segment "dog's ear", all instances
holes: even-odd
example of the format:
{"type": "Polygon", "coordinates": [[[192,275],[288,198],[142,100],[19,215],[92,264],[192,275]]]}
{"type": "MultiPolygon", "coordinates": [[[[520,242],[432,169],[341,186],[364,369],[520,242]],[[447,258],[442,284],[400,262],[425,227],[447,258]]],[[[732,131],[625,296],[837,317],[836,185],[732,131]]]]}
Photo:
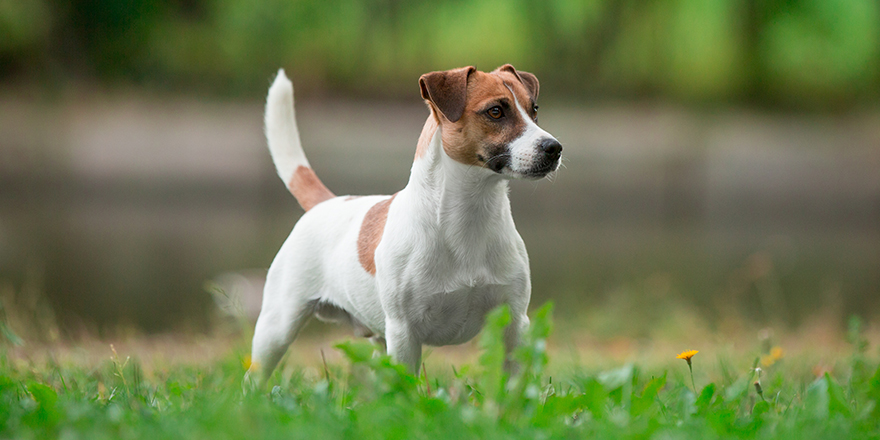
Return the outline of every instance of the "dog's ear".
{"type": "Polygon", "coordinates": [[[517,71],[511,64],[507,64],[500,67],[496,70],[510,72],[516,76],[529,92],[533,100],[537,101],[539,90],[539,82],[535,75],[531,73],[523,71],[517,71]]]}
{"type": "Polygon", "coordinates": [[[454,122],[459,120],[464,112],[466,101],[468,76],[476,70],[473,66],[444,71],[426,73],[420,77],[419,81],[422,98],[434,104],[447,120],[454,122]]]}
{"type": "Polygon", "coordinates": [[[529,91],[534,101],[537,101],[538,97],[539,87],[539,82],[535,75],[531,73],[523,71],[519,71],[518,75],[523,83],[529,91]]]}

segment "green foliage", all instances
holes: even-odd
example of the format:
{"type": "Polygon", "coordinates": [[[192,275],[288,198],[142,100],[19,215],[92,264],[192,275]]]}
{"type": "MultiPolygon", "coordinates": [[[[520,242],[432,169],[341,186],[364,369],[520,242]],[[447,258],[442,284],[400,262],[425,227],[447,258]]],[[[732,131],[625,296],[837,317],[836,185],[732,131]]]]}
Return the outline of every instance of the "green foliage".
{"type": "Polygon", "coordinates": [[[51,27],[51,10],[45,0],[33,0],[25,2],[10,0],[0,0],[0,56],[26,56],[27,52],[46,44],[51,27]]]}
{"type": "Polygon", "coordinates": [[[14,332],[9,323],[6,310],[2,299],[0,299],[0,344],[10,343],[9,344],[20,346],[24,345],[24,341],[14,332]]]}
{"type": "MultiPolygon", "coordinates": [[[[315,380],[296,373],[266,391],[243,394],[239,386],[244,370],[238,359],[224,358],[209,366],[156,369],[145,375],[141,362],[113,352],[110,360],[98,369],[73,366],[18,367],[0,359],[0,438],[85,438],[94,439],[163,438],[341,438],[378,439],[441,438],[522,439],[547,438],[877,438],[880,433],[877,411],[880,394],[880,369],[875,361],[862,356],[862,361],[876,372],[870,375],[836,378],[826,374],[811,383],[803,383],[782,372],[764,374],[766,400],[757,397],[751,385],[757,374],[748,370],[729,383],[707,383],[695,396],[688,381],[663,371],[649,374],[633,363],[598,374],[575,373],[563,378],[547,376],[546,338],[551,334],[551,305],[535,311],[530,328],[511,359],[517,367],[506,373],[503,336],[511,315],[505,307],[491,312],[479,342],[485,351],[476,366],[463,366],[451,377],[414,376],[366,342],[346,342],[336,345],[346,359],[345,365],[335,365],[315,380]]],[[[693,368],[699,372],[703,365],[697,357],[693,368]]]]}
{"type": "Polygon", "coordinates": [[[425,72],[471,64],[488,70],[508,61],[558,85],[546,91],[557,96],[655,96],[688,101],[729,100],[779,105],[830,108],[877,100],[880,89],[880,8],[875,0],[651,0],[543,0],[419,2],[392,0],[251,1],[245,0],[96,0],[63,6],[42,0],[0,0],[0,67],[0,75],[21,70],[53,69],[75,75],[89,72],[108,82],[120,79],[172,88],[187,87],[222,93],[257,93],[280,65],[287,68],[304,90],[315,88],[370,95],[416,96],[415,79],[425,72]]]}
{"type": "Polygon", "coordinates": [[[806,92],[812,93],[812,99],[843,99],[857,93],[876,80],[876,72],[880,50],[880,9],[877,2],[854,0],[803,0],[780,7],[767,24],[762,39],[769,82],[777,92],[788,95],[801,95],[805,99],[811,98],[806,92]]]}

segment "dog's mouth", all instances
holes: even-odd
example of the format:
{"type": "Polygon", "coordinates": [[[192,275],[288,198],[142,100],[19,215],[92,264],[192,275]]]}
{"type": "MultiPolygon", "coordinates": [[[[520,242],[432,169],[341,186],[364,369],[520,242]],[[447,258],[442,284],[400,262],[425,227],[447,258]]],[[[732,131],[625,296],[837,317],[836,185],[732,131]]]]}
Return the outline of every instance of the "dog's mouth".
{"type": "Polygon", "coordinates": [[[511,178],[533,180],[537,180],[543,178],[557,170],[560,164],[560,159],[558,158],[554,160],[544,160],[530,168],[525,170],[515,170],[510,167],[504,167],[501,169],[493,171],[511,178]]]}
{"type": "Polygon", "coordinates": [[[549,174],[557,170],[560,164],[560,160],[557,156],[554,160],[545,160],[541,162],[535,167],[531,169],[525,173],[525,178],[538,179],[545,177],[549,174]]]}
{"type": "Polygon", "coordinates": [[[512,178],[535,179],[540,179],[557,170],[561,161],[561,155],[559,150],[542,154],[526,154],[525,158],[515,155],[509,149],[488,158],[482,156],[478,156],[484,167],[495,173],[507,176],[512,178]]]}
{"type": "Polygon", "coordinates": [[[561,147],[554,139],[553,142],[556,146],[552,151],[545,151],[537,156],[531,166],[522,172],[524,178],[531,179],[539,179],[545,177],[559,168],[561,161],[561,147]]]}

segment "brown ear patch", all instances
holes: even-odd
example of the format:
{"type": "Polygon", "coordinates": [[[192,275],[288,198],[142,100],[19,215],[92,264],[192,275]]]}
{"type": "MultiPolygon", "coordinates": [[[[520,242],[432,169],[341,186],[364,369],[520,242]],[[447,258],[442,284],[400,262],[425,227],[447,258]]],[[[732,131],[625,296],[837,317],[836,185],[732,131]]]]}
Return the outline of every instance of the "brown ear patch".
{"type": "Polygon", "coordinates": [[[422,75],[419,80],[422,98],[429,101],[443,114],[448,121],[455,122],[461,118],[466,105],[468,76],[476,70],[473,66],[444,71],[431,72],[422,75]]]}
{"type": "Polygon", "coordinates": [[[520,71],[519,70],[518,74],[521,80],[526,87],[529,91],[533,100],[537,102],[539,90],[539,82],[535,75],[528,72],[520,71]]]}
{"type": "Polygon", "coordinates": [[[533,101],[537,101],[539,92],[539,82],[534,74],[523,71],[518,71],[510,64],[506,64],[495,70],[498,71],[505,71],[510,73],[517,77],[517,78],[527,89],[533,101]]]}
{"type": "Polygon", "coordinates": [[[362,223],[357,242],[358,252],[358,259],[365,271],[373,275],[376,273],[375,258],[375,251],[381,240],[384,230],[390,205],[396,194],[388,199],[381,201],[370,208],[367,212],[362,223]]]}
{"type": "Polygon", "coordinates": [[[289,183],[288,187],[291,192],[305,211],[308,211],[318,204],[322,202],[335,197],[335,195],[324,185],[311,168],[300,165],[295,171],[289,183]]]}

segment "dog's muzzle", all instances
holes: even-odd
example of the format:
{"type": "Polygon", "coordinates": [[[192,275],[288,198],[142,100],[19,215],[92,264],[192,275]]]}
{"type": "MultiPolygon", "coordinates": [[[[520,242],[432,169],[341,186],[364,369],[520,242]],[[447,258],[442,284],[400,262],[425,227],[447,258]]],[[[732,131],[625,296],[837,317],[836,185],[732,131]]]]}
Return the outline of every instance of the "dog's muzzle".
{"type": "Polygon", "coordinates": [[[550,138],[543,138],[538,144],[539,149],[544,153],[547,161],[554,162],[558,161],[561,155],[562,149],[563,149],[560,143],[556,139],[550,138]]]}
{"type": "Polygon", "coordinates": [[[539,160],[529,174],[535,177],[543,177],[557,169],[560,159],[562,150],[562,146],[555,138],[544,138],[538,142],[538,149],[542,155],[539,160]]]}

